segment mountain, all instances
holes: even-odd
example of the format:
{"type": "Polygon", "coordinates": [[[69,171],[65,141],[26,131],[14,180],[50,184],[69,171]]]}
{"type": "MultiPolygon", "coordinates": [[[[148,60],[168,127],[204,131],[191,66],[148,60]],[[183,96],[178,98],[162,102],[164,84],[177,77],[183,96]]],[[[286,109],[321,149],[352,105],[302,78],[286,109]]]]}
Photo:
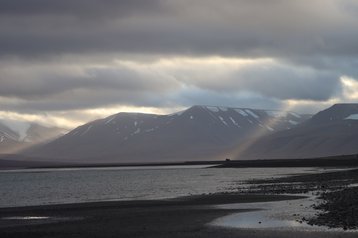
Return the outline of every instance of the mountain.
{"type": "Polygon", "coordinates": [[[52,139],[65,134],[66,130],[60,128],[54,127],[47,127],[34,123],[24,121],[10,120],[0,119],[0,154],[13,153],[19,150],[36,144],[45,142],[52,139]]]}
{"type": "Polygon", "coordinates": [[[50,160],[57,159],[64,161],[103,162],[161,162],[197,160],[223,159],[225,153],[235,148],[239,144],[249,139],[256,138],[281,130],[293,127],[307,119],[307,115],[300,115],[290,112],[259,110],[244,108],[234,108],[203,106],[194,106],[186,110],[168,115],[161,115],[134,113],[120,113],[82,125],[63,136],[47,144],[26,151],[27,155],[50,160]]]}
{"type": "Polygon", "coordinates": [[[319,157],[349,154],[354,154],[358,153],[358,104],[336,104],[331,107],[316,114],[310,119],[296,127],[265,136],[257,140],[236,158],[264,159],[271,158],[306,158],[319,157]]]}

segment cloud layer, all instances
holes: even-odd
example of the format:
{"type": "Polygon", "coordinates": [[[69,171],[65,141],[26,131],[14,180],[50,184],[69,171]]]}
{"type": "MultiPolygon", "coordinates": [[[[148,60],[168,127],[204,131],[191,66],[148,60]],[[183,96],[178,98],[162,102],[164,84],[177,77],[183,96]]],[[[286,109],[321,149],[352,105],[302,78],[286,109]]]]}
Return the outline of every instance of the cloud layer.
{"type": "Polygon", "coordinates": [[[61,115],[95,109],[109,109],[119,107],[172,109],[198,104],[214,104],[236,106],[282,108],[293,107],[301,110],[309,105],[320,105],[319,109],[332,102],[355,101],[347,95],[347,85],[342,77],[355,81],[358,77],[358,49],[356,45],[358,38],[358,3],[353,0],[314,0],[309,2],[296,0],[225,0],[221,1],[207,0],[190,1],[186,0],[80,0],[76,1],[34,0],[0,0],[0,112],[61,115]]]}

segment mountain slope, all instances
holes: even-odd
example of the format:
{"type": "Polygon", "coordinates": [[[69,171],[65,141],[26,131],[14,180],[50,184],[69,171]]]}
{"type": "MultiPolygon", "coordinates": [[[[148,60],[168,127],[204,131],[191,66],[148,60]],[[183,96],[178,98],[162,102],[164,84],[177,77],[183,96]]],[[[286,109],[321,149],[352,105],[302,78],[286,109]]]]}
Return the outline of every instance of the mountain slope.
{"type": "Polygon", "coordinates": [[[304,123],[292,129],[278,132],[264,137],[258,140],[254,143],[246,150],[239,155],[238,158],[267,159],[265,158],[303,158],[318,157],[358,153],[358,104],[336,104],[329,108],[318,113],[304,123]]]}
{"type": "Polygon", "coordinates": [[[91,162],[150,162],[171,161],[206,160],[217,158],[222,159],[222,154],[234,148],[238,144],[250,138],[256,138],[280,130],[292,127],[304,121],[306,117],[291,113],[276,111],[257,110],[245,108],[231,108],[204,106],[193,106],[187,110],[169,115],[162,115],[131,113],[121,113],[102,119],[91,122],[77,128],[60,138],[43,146],[26,151],[28,155],[50,159],[58,158],[64,160],[91,162]]]}
{"type": "Polygon", "coordinates": [[[9,120],[0,119],[0,154],[13,153],[17,151],[33,145],[38,143],[42,143],[55,138],[62,135],[66,132],[64,129],[53,127],[45,127],[38,124],[23,121],[9,120]]]}

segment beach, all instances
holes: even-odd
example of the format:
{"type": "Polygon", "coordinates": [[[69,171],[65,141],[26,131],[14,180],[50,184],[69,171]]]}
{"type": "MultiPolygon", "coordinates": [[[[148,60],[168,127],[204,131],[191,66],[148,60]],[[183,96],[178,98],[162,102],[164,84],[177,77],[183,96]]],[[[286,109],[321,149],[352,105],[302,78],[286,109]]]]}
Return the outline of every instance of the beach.
{"type": "MultiPolygon", "coordinates": [[[[219,227],[209,225],[210,222],[217,218],[234,213],[246,212],[249,210],[232,209],[220,209],[213,206],[218,204],[237,203],[264,202],[302,198],[296,196],[274,195],[242,195],[220,194],[188,197],[177,199],[157,201],[113,202],[106,202],[62,205],[1,209],[0,237],[109,237],[233,237],[301,237],[303,232],[308,237],[336,237],[336,232],[279,231],[271,230],[249,229],[245,230],[219,227]],[[25,217],[40,218],[37,220],[3,220],[7,217],[25,217]]],[[[355,233],[339,233],[340,237],[356,237],[355,233]]]]}
{"type": "Polygon", "coordinates": [[[0,237],[124,237],[254,237],[322,237],[357,237],[355,214],[357,206],[355,195],[357,190],[355,185],[358,180],[357,170],[349,168],[341,168],[336,171],[329,171],[321,173],[314,172],[306,174],[292,175],[270,179],[254,179],[247,182],[246,190],[188,196],[166,199],[90,202],[66,204],[0,208],[0,237]],[[266,226],[264,217],[259,218],[247,227],[235,225],[235,220],[249,220],[250,214],[260,213],[262,210],[268,217],[273,216],[275,212],[281,215],[285,213],[285,221],[277,226],[266,226]],[[233,221],[234,225],[226,225],[220,221],[225,220],[233,221]],[[312,217],[305,217],[306,210],[316,214],[312,217]]]}
{"type": "Polygon", "coordinates": [[[232,214],[254,211],[254,209],[223,209],[215,205],[224,204],[258,203],[299,199],[303,196],[273,195],[262,195],[218,194],[210,195],[194,196],[175,199],[150,201],[106,202],[58,205],[1,209],[0,236],[5,238],[10,237],[112,237],[222,237],[298,237],[304,236],[309,237],[356,237],[357,233],[330,231],[324,231],[265,229],[238,229],[210,225],[213,220],[232,214]]]}

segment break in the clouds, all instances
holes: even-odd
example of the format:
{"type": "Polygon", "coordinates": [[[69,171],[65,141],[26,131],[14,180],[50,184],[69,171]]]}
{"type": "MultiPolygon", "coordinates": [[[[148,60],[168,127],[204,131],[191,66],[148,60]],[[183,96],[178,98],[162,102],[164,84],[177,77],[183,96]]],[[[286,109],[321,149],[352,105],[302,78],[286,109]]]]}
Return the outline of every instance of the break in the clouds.
{"type": "Polygon", "coordinates": [[[88,111],[96,110],[104,115],[116,109],[163,111],[173,110],[195,104],[209,104],[263,108],[284,108],[306,110],[312,105],[316,106],[308,112],[320,109],[332,102],[356,101],[352,87],[358,77],[358,49],[356,45],[358,38],[358,3],[353,0],[314,0],[310,1],[260,0],[199,0],[195,1],[181,0],[91,0],[62,1],[48,0],[0,0],[0,111],[4,114],[49,115],[55,118],[67,117],[66,124],[70,121],[86,121],[94,118],[79,115],[89,115],[88,111]]]}

